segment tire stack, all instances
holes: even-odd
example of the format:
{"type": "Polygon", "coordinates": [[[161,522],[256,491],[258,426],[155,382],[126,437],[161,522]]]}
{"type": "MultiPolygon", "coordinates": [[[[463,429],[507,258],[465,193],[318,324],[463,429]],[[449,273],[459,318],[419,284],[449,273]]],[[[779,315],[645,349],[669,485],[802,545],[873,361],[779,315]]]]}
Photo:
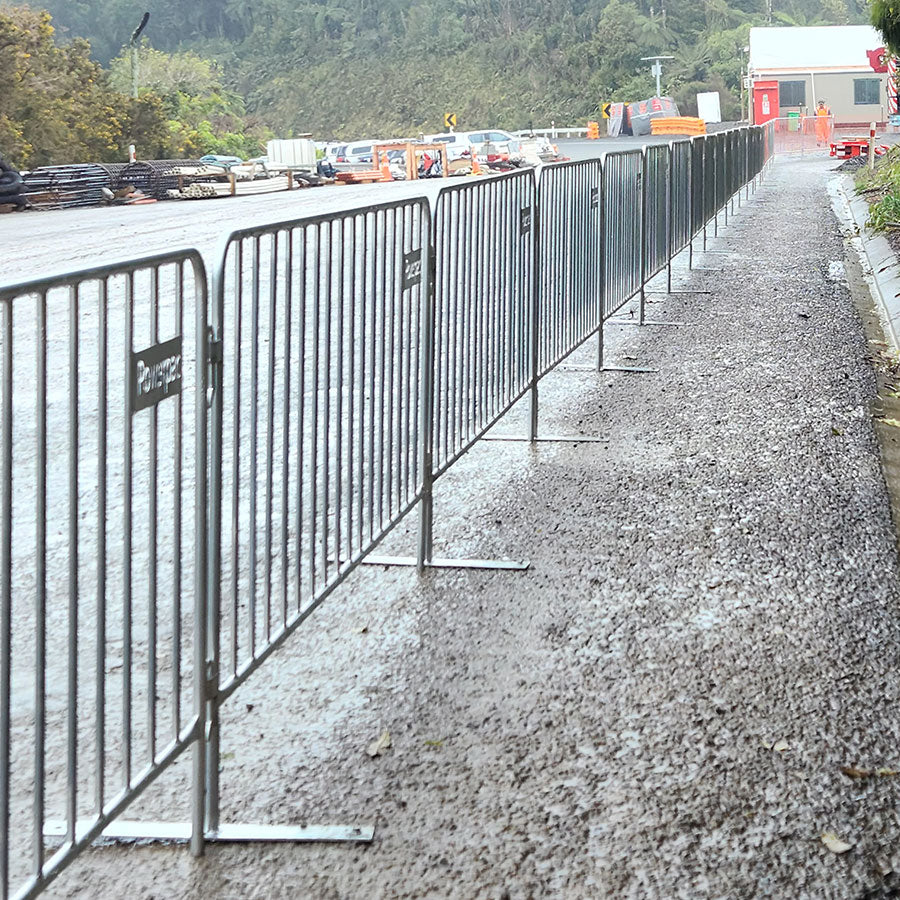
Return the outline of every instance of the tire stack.
{"type": "Polygon", "coordinates": [[[0,156],[0,212],[25,209],[26,201],[24,194],[24,182],[22,176],[8,163],[0,156]]]}

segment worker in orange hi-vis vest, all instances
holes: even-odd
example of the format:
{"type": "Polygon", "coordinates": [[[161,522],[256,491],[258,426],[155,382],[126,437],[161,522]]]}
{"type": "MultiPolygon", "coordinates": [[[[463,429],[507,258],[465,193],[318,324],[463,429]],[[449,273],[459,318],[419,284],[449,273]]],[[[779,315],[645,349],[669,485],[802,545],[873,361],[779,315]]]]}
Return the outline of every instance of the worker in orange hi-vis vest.
{"type": "Polygon", "coordinates": [[[826,106],[824,100],[819,100],[816,111],[816,127],[817,145],[823,145],[828,144],[830,127],[830,111],[826,106]]]}

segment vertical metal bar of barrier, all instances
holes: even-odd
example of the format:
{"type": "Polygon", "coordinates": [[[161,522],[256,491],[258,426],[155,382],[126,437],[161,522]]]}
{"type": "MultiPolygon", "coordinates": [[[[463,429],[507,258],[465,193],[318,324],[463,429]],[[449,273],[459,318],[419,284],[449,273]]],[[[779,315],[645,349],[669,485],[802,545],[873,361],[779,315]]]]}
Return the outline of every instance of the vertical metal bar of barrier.
{"type": "MultiPolygon", "coordinates": [[[[208,727],[211,723],[210,708],[216,701],[208,695],[216,688],[209,678],[210,672],[209,660],[210,608],[213,604],[209,586],[220,583],[219,570],[212,571],[208,568],[211,557],[218,564],[218,552],[209,546],[218,547],[220,534],[210,521],[208,449],[209,441],[207,416],[208,390],[210,383],[210,344],[208,302],[209,292],[204,269],[195,266],[195,320],[196,388],[195,393],[194,530],[195,536],[194,583],[194,635],[193,710],[199,726],[199,736],[193,743],[192,773],[193,777],[191,812],[191,850],[194,856],[202,855],[204,848],[206,814],[207,766],[206,762],[208,727]]],[[[222,399],[220,391],[212,397],[214,407],[222,399]]],[[[219,627],[218,620],[213,629],[217,644],[219,627]]],[[[215,500],[219,502],[222,491],[215,489],[215,500]]],[[[217,470],[221,463],[220,452],[215,462],[217,470]]],[[[219,427],[214,419],[213,428],[219,427]]]]}
{"type": "Polygon", "coordinates": [[[642,151],[641,186],[641,228],[640,253],[639,325],[643,325],[645,321],[645,294],[648,271],[648,245],[651,239],[649,224],[649,187],[650,175],[648,149],[645,145],[642,151]]]}
{"type": "Polygon", "coordinates": [[[437,383],[435,347],[436,339],[436,249],[433,229],[429,228],[429,239],[430,249],[426,274],[426,288],[423,294],[421,327],[421,365],[422,381],[420,401],[420,417],[421,439],[419,465],[422,480],[417,543],[417,568],[421,573],[433,557],[433,486],[435,423],[435,392],[437,383]]]}
{"type": "MultiPolygon", "coordinates": [[[[36,338],[36,373],[37,394],[36,401],[38,428],[38,457],[36,475],[36,524],[35,643],[35,680],[34,691],[35,713],[34,791],[32,832],[33,846],[33,878],[40,878],[44,856],[43,828],[46,809],[46,764],[46,701],[47,629],[46,622],[47,600],[47,349],[47,291],[41,291],[39,295],[39,320],[36,338]]],[[[98,794],[102,795],[102,765],[98,782],[98,794]]],[[[98,684],[103,684],[103,670],[98,673],[98,684]]],[[[103,394],[100,399],[102,409],[106,398],[103,394]]]]}
{"type": "Polygon", "coordinates": [[[598,199],[599,205],[599,227],[600,231],[599,240],[600,244],[597,276],[600,282],[597,301],[599,309],[598,314],[599,321],[597,357],[597,371],[602,372],[604,365],[604,329],[603,324],[606,317],[605,300],[607,288],[607,220],[606,161],[608,157],[604,157],[600,162],[598,199]]]}
{"type": "Polygon", "coordinates": [[[532,266],[530,300],[531,308],[528,339],[530,352],[530,400],[528,438],[532,444],[536,441],[538,434],[538,386],[540,374],[541,306],[541,262],[540,231],[541,227],[540,204],[536,196],[533,201],[530,235],[532,266]]]}
{"type": "Polygon", "coordinates": [[[12,407],[13,401],[13,312],[11,300],[0,301],[3,340],[0,352],[3,356],[2,379],[0,383],[0,492],[0,599],[0,831],[0,897],[5,900],[9,897],[10,865],[10,846],[9,831],[11,808],[11,782],[10,775],[11,753],[11,700],[12,536],[12,451],[13,429],[12,407]]]}
{"type": "Polygon", "coordinates": [[[69,288],[69,412],[68,435],[68,595],[67,718],[67,758],[66,769],[67,791],[67,839],[73,843],[76,838],[77,804],[78,680],[77,663],[78,641],[78,540],[79,536],[78,519],[79,498],[78,461],[79,422],[78,418],[79,378],[78,353],[79,298],[78,286],[69,288]]]}

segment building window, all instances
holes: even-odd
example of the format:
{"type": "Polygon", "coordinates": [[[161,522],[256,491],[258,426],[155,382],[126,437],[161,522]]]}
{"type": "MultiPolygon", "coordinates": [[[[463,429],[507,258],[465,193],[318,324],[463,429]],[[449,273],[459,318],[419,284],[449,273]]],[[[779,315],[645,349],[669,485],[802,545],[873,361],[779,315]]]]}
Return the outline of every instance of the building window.
{"type": "Polygon", "coordinates": [[[880,79],[864,78],[862,79],[854,79],[854,101],[855,105],[878,105],[880,102],[881,90],[881,84],[880,79]]]}
{"type": "Polygon", "coordinates": [[[806,85],[805,81],[781,81],[779,84],[779,103],[781,107],[802,107],[806,106],[806,85]]]}

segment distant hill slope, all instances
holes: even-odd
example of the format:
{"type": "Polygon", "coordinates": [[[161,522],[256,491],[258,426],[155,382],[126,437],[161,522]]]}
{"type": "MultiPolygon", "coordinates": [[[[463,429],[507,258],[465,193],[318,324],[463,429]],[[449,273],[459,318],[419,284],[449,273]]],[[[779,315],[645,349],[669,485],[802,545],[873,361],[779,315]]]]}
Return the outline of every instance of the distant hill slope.
{"type": "MultiPolygon", "coordinates": [[[[597,115],[600,103],[610,99],[632,100],[653,93],[653,81],[641,57],[659,53],[676,57],[664,70],[666,89],[688,107],[697,89],[721,90],[726,113],[736,114],[743,49],[751,24],[838,24],[866,22],[864,0],[487,0],[161,0],[152,6],[146,38],[155,48],[191,50],[218,61],[230,86],[245,99],[247,111],[265,120],[279,135],[310,131],[321,137],[395,135],[440,129],[443,112],[456,111],[461,129],[489,124],[512,128],[556,122],[576,122],[597,115]]],[[[127,0],[50,0],[46,3],[62,33],[90,39],[95,56],[104,64],[126,44],[141,11],[127,0]]]]}

